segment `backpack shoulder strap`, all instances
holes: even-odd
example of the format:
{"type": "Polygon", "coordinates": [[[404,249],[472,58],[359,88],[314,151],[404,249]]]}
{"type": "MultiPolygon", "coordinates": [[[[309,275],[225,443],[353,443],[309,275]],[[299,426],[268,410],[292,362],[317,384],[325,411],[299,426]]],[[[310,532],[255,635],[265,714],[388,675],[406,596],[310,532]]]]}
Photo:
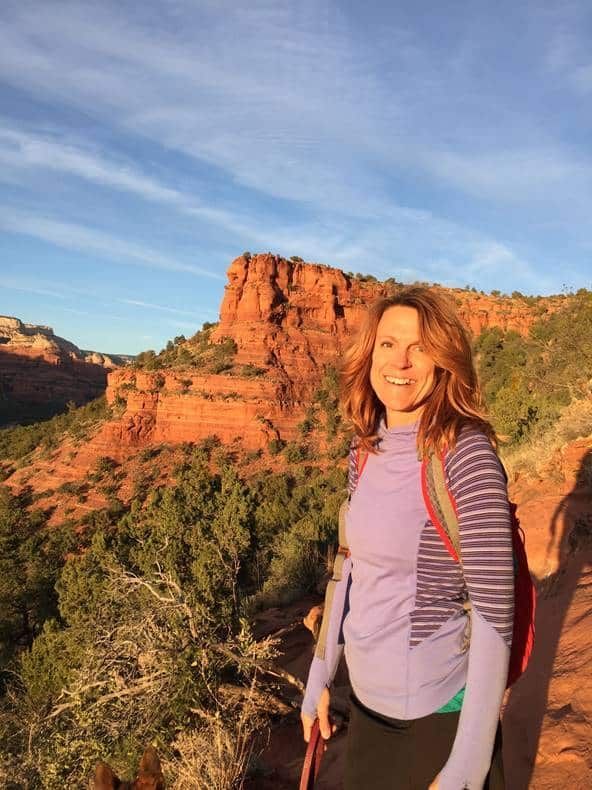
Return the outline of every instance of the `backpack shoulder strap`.
{"type": "Polygon", "coordinates": [[[355,435],[350,444],[348,464],[348,473],[347,496],[342,503],[339,509],[338,526],[338,537],[339,545],[334,559],[332,577],[327,583],[323,613],[314,656],[324,660],[330,619],[330,614],[333,604],[336,588],[343,578],[343,568],[345,561],[350,555],[346,537],[346,516],[351,495],[356,488],[359,476],[358,467],[359,454],[355,435]]]}
{"type": "MultiPolygon", "coordinates": [[[[446,482],[445,461],[445,450],[441,453],[433,452],[422,461],[421,476],[424,501],[433,523],[448,551],[454,560],[463,568],[460,544],[460,534],[456,503],[452,494],[446,482]]],[[[463,607],[468,619],[465,628],[462,647],[463,653],[469,648],[472,626],[471,616],[472,606],[468,593],[463,602],[463,607]]]]}
{"type": "Polygon", "coordinates": [[[347,488],[348,494],[347,498],[341,504],[339,511],[338,539],[340,548],[349,551],[346,537],[345,520],[347,511],[351,497],[356,488],[368,457],[368,452],[359,447],[356,436],[351,440],[348,464],[348,484],[347,488]]]}
{"type": "Polygon", "coordinates": [[[444,454],[433,452],[423,459],[421,473],[422,491],[426,507],[434,525],[452,557],[462,565],[460,546],[459,523],[454,499],[446,483],[444,454]]]}

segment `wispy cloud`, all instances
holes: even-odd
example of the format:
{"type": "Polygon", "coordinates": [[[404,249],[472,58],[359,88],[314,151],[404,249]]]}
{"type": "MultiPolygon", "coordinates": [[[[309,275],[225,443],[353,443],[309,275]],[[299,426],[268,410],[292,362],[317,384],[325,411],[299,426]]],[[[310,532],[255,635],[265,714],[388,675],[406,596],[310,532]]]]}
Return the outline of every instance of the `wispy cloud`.
{"type": "Polygon", "coordinates": [[[164,202],[178,202],[182,197],[176,190],[167,188],[135,171],[135,169],[120,163],[113,162],[70,145],[24,132],[4,125],[0,127],[0,162],[6,167],[18,167],[41,168],[68,173],[101,184],[135,193],[149,199],[164,202]]]}
{"type": "Polygon", "coordinates": [[[66,298],[64,294],[57,291],[25,284],[14,279],[2,277],[0,280],[0,287],[21,292],[35,294],[41,296],[45,296],[53,298],[62,299],[66,298]]]}
{"type": "MultiPolygon", "coordinates": [[[[60,307],[61,312],[66,312],[74,315],[97,318],[97,311],[86,310],[82,310],[75,308],[60,307]]],[[[101,319],[107,319],[128,322],[130,321],[129,317],[126,317],[115,314],[100,312],[101,319]]]]}
{"type": "Polygon", "coordinates": [[[247,225],[241,224],[235,213],[209,206],[194,195],[184,193],[142,173],[137,167],[94,151],[85,150],[81,144],[68,143],[46,135],[34,134],[4,124],[0,126],[0,163],[3,167],[0,178],[15,181],[14,171],[30,170],[35,171],[42,170],[55,171],[80,178],[93,183],[129,193],[148,201],[167,205],[182,213],[220,226],[236,234],[243,236],[247,225]]]}
{"type": "MultiPolygon", "coordinates": [[[[438,58],[417,33],[388,13],[373,31],[372,44],[356,33],[353,20],[337,3],[327,2],[322,15],[317,3],[302,3],[297,13],[287,4],[251,4],[248,9],[236,9],[228,25],[219,28],[217,8],[205,6],[199,19],[182,3],[159,34],[127,16],[124,7],[108,3],[100,5],[82,3],[71,7],[65,20],[48,8],[15,9],[0,60],[6,79],[76,106],[88,108],[123,131],[137,133],[218,168],[232,181],[262,194],[357,217],[373,217],[388,209],[387,180],[410,168],[476,199],[500,202],[535,199],[539,213],[550,200],[549,211],[556,211],[577,172],[590,174],[590,164],[564,148],[534,118],[528,122],[520,95],[514,97],[509,84],[506,103],[501,107],[487,91],[476,91],[467,78],[479,63],[478,18],[467,23],[467,38],[454,43],[465,53],[460,67],[457,54],[438,58]],[[228,50],[227,40],[274,42],[274,46],[250,47],[248,64],[240,47],[228,50]],[[184,34],[172,32],[182,19],[184,34]],[[470,124],[459,122],[459,113],[470,117],[470,124]],[[81,64],[86,79],[79,79],[81,64]]],[[[243,222],[230,211],[213,208],[208,200],[196,201],[130,166],[50,140],[42,140],[13,131],[12,147],[17,146],[24,162],[55,168],[166,204],[251,238],[252,221],[243,222]]],[[[565,62],[574,45],[556,45],[555,62],[565,62]]],[[[581,83],[588,80],[587,64],[579,64],[581,83]]]]}
{"type": "Polygon", "coordinates": [[[556,196],[561,202],[563,185],[570,183],[572,191],[577,190],[580,197],[587,191],[588,201],[592,201],[590,186],[592,175],[592,164],[583,157],[577,158],[555,148],[541,149],[532,146],[527,148],[500,151],[482,154],[468,152],[455,152],[433,149],[424,153],[423,157],[425,168],[450,184],[454,184],[466,192],[478,197],[486,195],[506,203],[527,202],[546,200],[552,202],[556,196]]]}
{"type": "Polygon", "coordinates": [[[138,300],[126,299],[119,299],[118,301],[126,304],[140,307],[155,310],[171,313],[182,315],[199,315],[194,311],[189,311],[172,307],[150,303],[138,300]]]}
{"type": "Polygon", "coordinates": [[[172,319],[168,319],[167,322],[168,325],[181,329],[186,329],[190,330],[194,332],[199,328],[200,322],[196,320],[195,322],[181,321],[172,319]]]}
{"type": "Polygon", "coordinates": [[[76,224],[62,222],[38,216],[21,213],[2,207],[0,214],[0,227],[7,231],[37,238],[60,247],[98,254],[117,264],[141,266],[175,272],[183,272],[218,280],[224,279],[221,275],[190,264],[185,264],[136,244],[119,239],[101,231],[76,224]]]}

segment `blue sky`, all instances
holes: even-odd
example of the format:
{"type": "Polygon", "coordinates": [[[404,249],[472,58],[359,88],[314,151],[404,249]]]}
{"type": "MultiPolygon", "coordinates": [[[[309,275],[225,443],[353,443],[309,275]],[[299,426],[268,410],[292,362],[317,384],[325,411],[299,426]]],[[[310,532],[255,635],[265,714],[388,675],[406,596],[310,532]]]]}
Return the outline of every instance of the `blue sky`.
{"type": "Polygon", "coordinates": [[[162,347],[169,337],[191,333],[218,316],[229,262],[243,251],[271,251],[378,276],[541,295],[592,286],[592,8],[588,2],[468,2],[377,2],[174,0],[167,2],[3,0],[0,10],[0,313],[48,325],[83,348],[125,353],[162,347]]]}

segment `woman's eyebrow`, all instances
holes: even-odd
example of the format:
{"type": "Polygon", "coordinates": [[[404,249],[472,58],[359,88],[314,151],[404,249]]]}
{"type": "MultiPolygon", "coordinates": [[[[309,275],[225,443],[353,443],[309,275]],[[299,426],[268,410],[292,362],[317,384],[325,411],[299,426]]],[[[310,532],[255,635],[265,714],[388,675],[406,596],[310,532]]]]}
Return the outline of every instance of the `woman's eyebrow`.
{"type": "MultiPolygon", "coordinates": [[[[377,337],[381,339],[383,339],[400,340],[397,337],[389,334],[383,333],[378,333],[377,337]]],[[[417,339],[410,341],[409,345],[417,344],[421,344],[421,340],[420,339],[417,339]]]]}

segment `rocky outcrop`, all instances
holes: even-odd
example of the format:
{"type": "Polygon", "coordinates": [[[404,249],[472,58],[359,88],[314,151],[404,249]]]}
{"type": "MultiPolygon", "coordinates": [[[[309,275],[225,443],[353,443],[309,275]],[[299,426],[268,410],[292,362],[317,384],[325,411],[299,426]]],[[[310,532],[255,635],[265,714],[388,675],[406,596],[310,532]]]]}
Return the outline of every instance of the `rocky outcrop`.
{"type": "MultiPolygon", "coordinates": [[[[220,310],[220,322],[211,338],[215,341],[230,336],[237,343],[241,360],[281,369],[293,381],[317,372],[322,365],[335,359],[353,332],[359,327],[367,306],[378,298],[390,294],[396,286],[393,281],[383,283],[352,277],[333,267],[289,260],[270,254],[249,257],[241,256],[232,262],[227,272],[228,280],[220,310]]],[[[441,289],[457,303],[459,314],[471,331],[477,334],[485,328],[495,326],[525,334],[534,321],[543,313],[555,311],[562,303],[562,297],[541,298],[534,309],[522,300],[484,295],[460,289],[441,289]]]]}
{"type": "MultiPolygon", "coordinates": [[[[299,427],[319,385],[325,366],[334,363],[362,320],[367,304],[397,288],[394,280],[383,283],[349,275],[336,268],[265,254],[239,257],[230,264],[218,324],[209,335],[209,342],[219,348],[230,337],[237,349],[229,368],[220,373],[205,373],[202,367],[191,367],[192,350],[199,341],[185,340],[189,362],[185,367],[152,370],[124,368],[109,371],[106,395],[116,416],[100,428],[92,440],[76,452],[82,476],[97,457],[106,455],[123,460],[141,448],[164,443],[198,442],[213,435],[229,446],[239,439],[247,452],[268,448],[273,439],[288,441],[301,439],[299,427]]],[[[80,403],[98,393],[104,385],[105,368],[89,359],[88,354],[55,336],[50,328],[29,326],[13,318],[0,319],[0,360],[4,390],[25,401],[46,403],[53,397],[80,403]],[[23,377],[23,359],[33,368],[23,377]]],[[[541,298],[532,308],[524,300],[489,296],[459,289],[446,290],[473,333],[494,325],[524,333],[540,313],[556,311],[564,302],[563,297],[541,298]]],[[[322,431],[314,436],[321,451],[325,449],[322,431]]]]}
{"type": "Polygon", "coordinates": [[[0,315],[0,425],[12,422],[25,421],[49,416],[63,410],[68,401],[81,405],[101,394],[106,386],[108,371],[115,369],[123,360],[94,352],[81,351],[72,343],[56,335],[50,327],[23,323],[17,318],[0,315]]]}
{"type": "Polygon", "coordinates": [[[133,360],[130,355],[110,355],[94,351],[82,350],[69,341],[54,334],[53,329],[49,326],[24,323],[17,318],[9,316],[0,316],[0,348],[8,352],[30,357],[37,357],[41,356],[49,362],[63,361],[68,358],[74,361],[84,361],[103,367],[108,370],[114,369],[133,360]]]}
{"type": "Polygon", "coordinates": [[[248,450],[266,447],[271,439],[295,435],[297,423],[302,416],[294,409],[294,402],[286,400],[286,388],[284,383],[272,377],[247,379],[221,374],[200,375],[186,371],[178,372],[154,372],[123,370],[110,375],[106,398],[112,406],[125,402],[125,410],[120,419],[105,426],[100,441],[107,445],[135,447],[153,443],[195,441],[215,435],[225,444],[231,444],[238,436],[248,450]]]}

